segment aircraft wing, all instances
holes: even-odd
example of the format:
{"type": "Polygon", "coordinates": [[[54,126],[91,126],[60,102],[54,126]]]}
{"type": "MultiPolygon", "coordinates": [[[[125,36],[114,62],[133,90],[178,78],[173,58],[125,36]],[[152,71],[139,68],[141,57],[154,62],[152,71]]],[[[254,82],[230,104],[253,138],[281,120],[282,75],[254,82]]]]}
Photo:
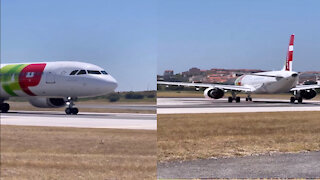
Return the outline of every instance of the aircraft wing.
{"type": "Polygon", "coordinates": [[[291,89],[290,91],[298,91],[303,90],[316,89],[320,89],[320,85],[314,84],[312,85],[302,85],[296,86],[296,87],[291,89]]]}
{"type": "Polygon", "coordinates": [[[225,90],[241,91],[246,92],[251,92],[255,89],[248,87],[232,85],[212,84],[198,83],[194,83],[176,82],[170,82],[158,81],[157,84],[166,85],[182,86],[195,87],[215,88],[217,88],[225,90]]]}

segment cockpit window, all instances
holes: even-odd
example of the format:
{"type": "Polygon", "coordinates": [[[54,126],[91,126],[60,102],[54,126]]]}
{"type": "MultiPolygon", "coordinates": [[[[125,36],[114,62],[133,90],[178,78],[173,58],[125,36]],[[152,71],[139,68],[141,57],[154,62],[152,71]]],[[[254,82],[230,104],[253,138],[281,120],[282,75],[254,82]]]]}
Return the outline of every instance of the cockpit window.
{"type": "Polygon", "coordinates": [[[109,74],[105,71],[101,71],[102,74],[107,75],[109,74]]]}
{"type": "Polygon", "coordinates": [[[78,71],[79,70],[75,70],[71,72],[70,75],[75,75],[78,71]]]}
{"type": "Polygon", "coordinates": [[[86,70],[80,70],[77,74],[77,75],[81,75],[86,74],[86,70]]]}
{"type": "Polygon", "coordinates": [[[88,74],[101,74],[100,71],[94,70],[88,70],[88,74]]]}

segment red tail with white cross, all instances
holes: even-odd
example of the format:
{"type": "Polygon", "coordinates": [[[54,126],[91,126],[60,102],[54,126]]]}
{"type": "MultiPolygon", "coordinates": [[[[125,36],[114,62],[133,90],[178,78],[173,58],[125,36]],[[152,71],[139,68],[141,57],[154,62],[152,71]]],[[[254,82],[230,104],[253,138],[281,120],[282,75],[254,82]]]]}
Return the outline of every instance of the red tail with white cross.
{"type": "Polygon", "coordinates": [[[289,45],[286,59],[286,63],[283,69],[283,71],[292,71],[292,67],[293,53],[294,39],[294,35],[293,33],[290,37],[289,45]]]}

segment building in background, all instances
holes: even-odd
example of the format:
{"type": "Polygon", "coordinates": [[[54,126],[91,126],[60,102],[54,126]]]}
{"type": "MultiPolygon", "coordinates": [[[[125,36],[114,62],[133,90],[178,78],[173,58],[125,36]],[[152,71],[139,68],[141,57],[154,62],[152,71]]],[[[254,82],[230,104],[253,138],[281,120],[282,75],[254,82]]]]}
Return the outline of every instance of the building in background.
{"type": "MultiPolygon", "coordinates": [[[[158,75],[158,80],[160,81],[189,82],[211,83],[230,84],[234,84],[234,82],[237,78],[238,77],[244,74],[248,74],[260,72],[264,72],[263,70],[255,69],[229,69],[213,68],[209,70],[200,70],[199,68],[193,67],[188,70],[181,73],[174,74],[173,70],[165,70],[163,76],[158,75]]],[[[311,71],[309,72],[301,72],[300,75],[299,83],[302,84],[315,84],[319,81],[320,83],[320,71],[311,71]]]]}

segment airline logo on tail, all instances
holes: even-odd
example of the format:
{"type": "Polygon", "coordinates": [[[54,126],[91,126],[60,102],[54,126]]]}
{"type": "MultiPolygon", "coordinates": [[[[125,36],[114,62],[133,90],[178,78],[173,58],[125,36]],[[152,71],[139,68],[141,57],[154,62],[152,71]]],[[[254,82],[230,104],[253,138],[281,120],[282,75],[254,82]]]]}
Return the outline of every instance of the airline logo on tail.
{"type": "Polygon", "coordinates": [[[294,39],[294,35],[293,33],[290,37],[289,45],[287,55],[285,67],[285,71],[292,71],[292,67],[293,53],[294,39]]]}
{"type": "Polygon", "coordinates": [[[25,93],[31,96],[35,96],[35,95],[29,88],[29,87],[36,86],[39,84],[42,76],[42,74],[46,65],[45,63],[40,63],[42,64],[19,64],[7,65],[5,66],[0,69],[1,79],[2,88],[9,94],[12,96],[18,96],[15,91],[21,91],[21,90],[25,93]]]}

